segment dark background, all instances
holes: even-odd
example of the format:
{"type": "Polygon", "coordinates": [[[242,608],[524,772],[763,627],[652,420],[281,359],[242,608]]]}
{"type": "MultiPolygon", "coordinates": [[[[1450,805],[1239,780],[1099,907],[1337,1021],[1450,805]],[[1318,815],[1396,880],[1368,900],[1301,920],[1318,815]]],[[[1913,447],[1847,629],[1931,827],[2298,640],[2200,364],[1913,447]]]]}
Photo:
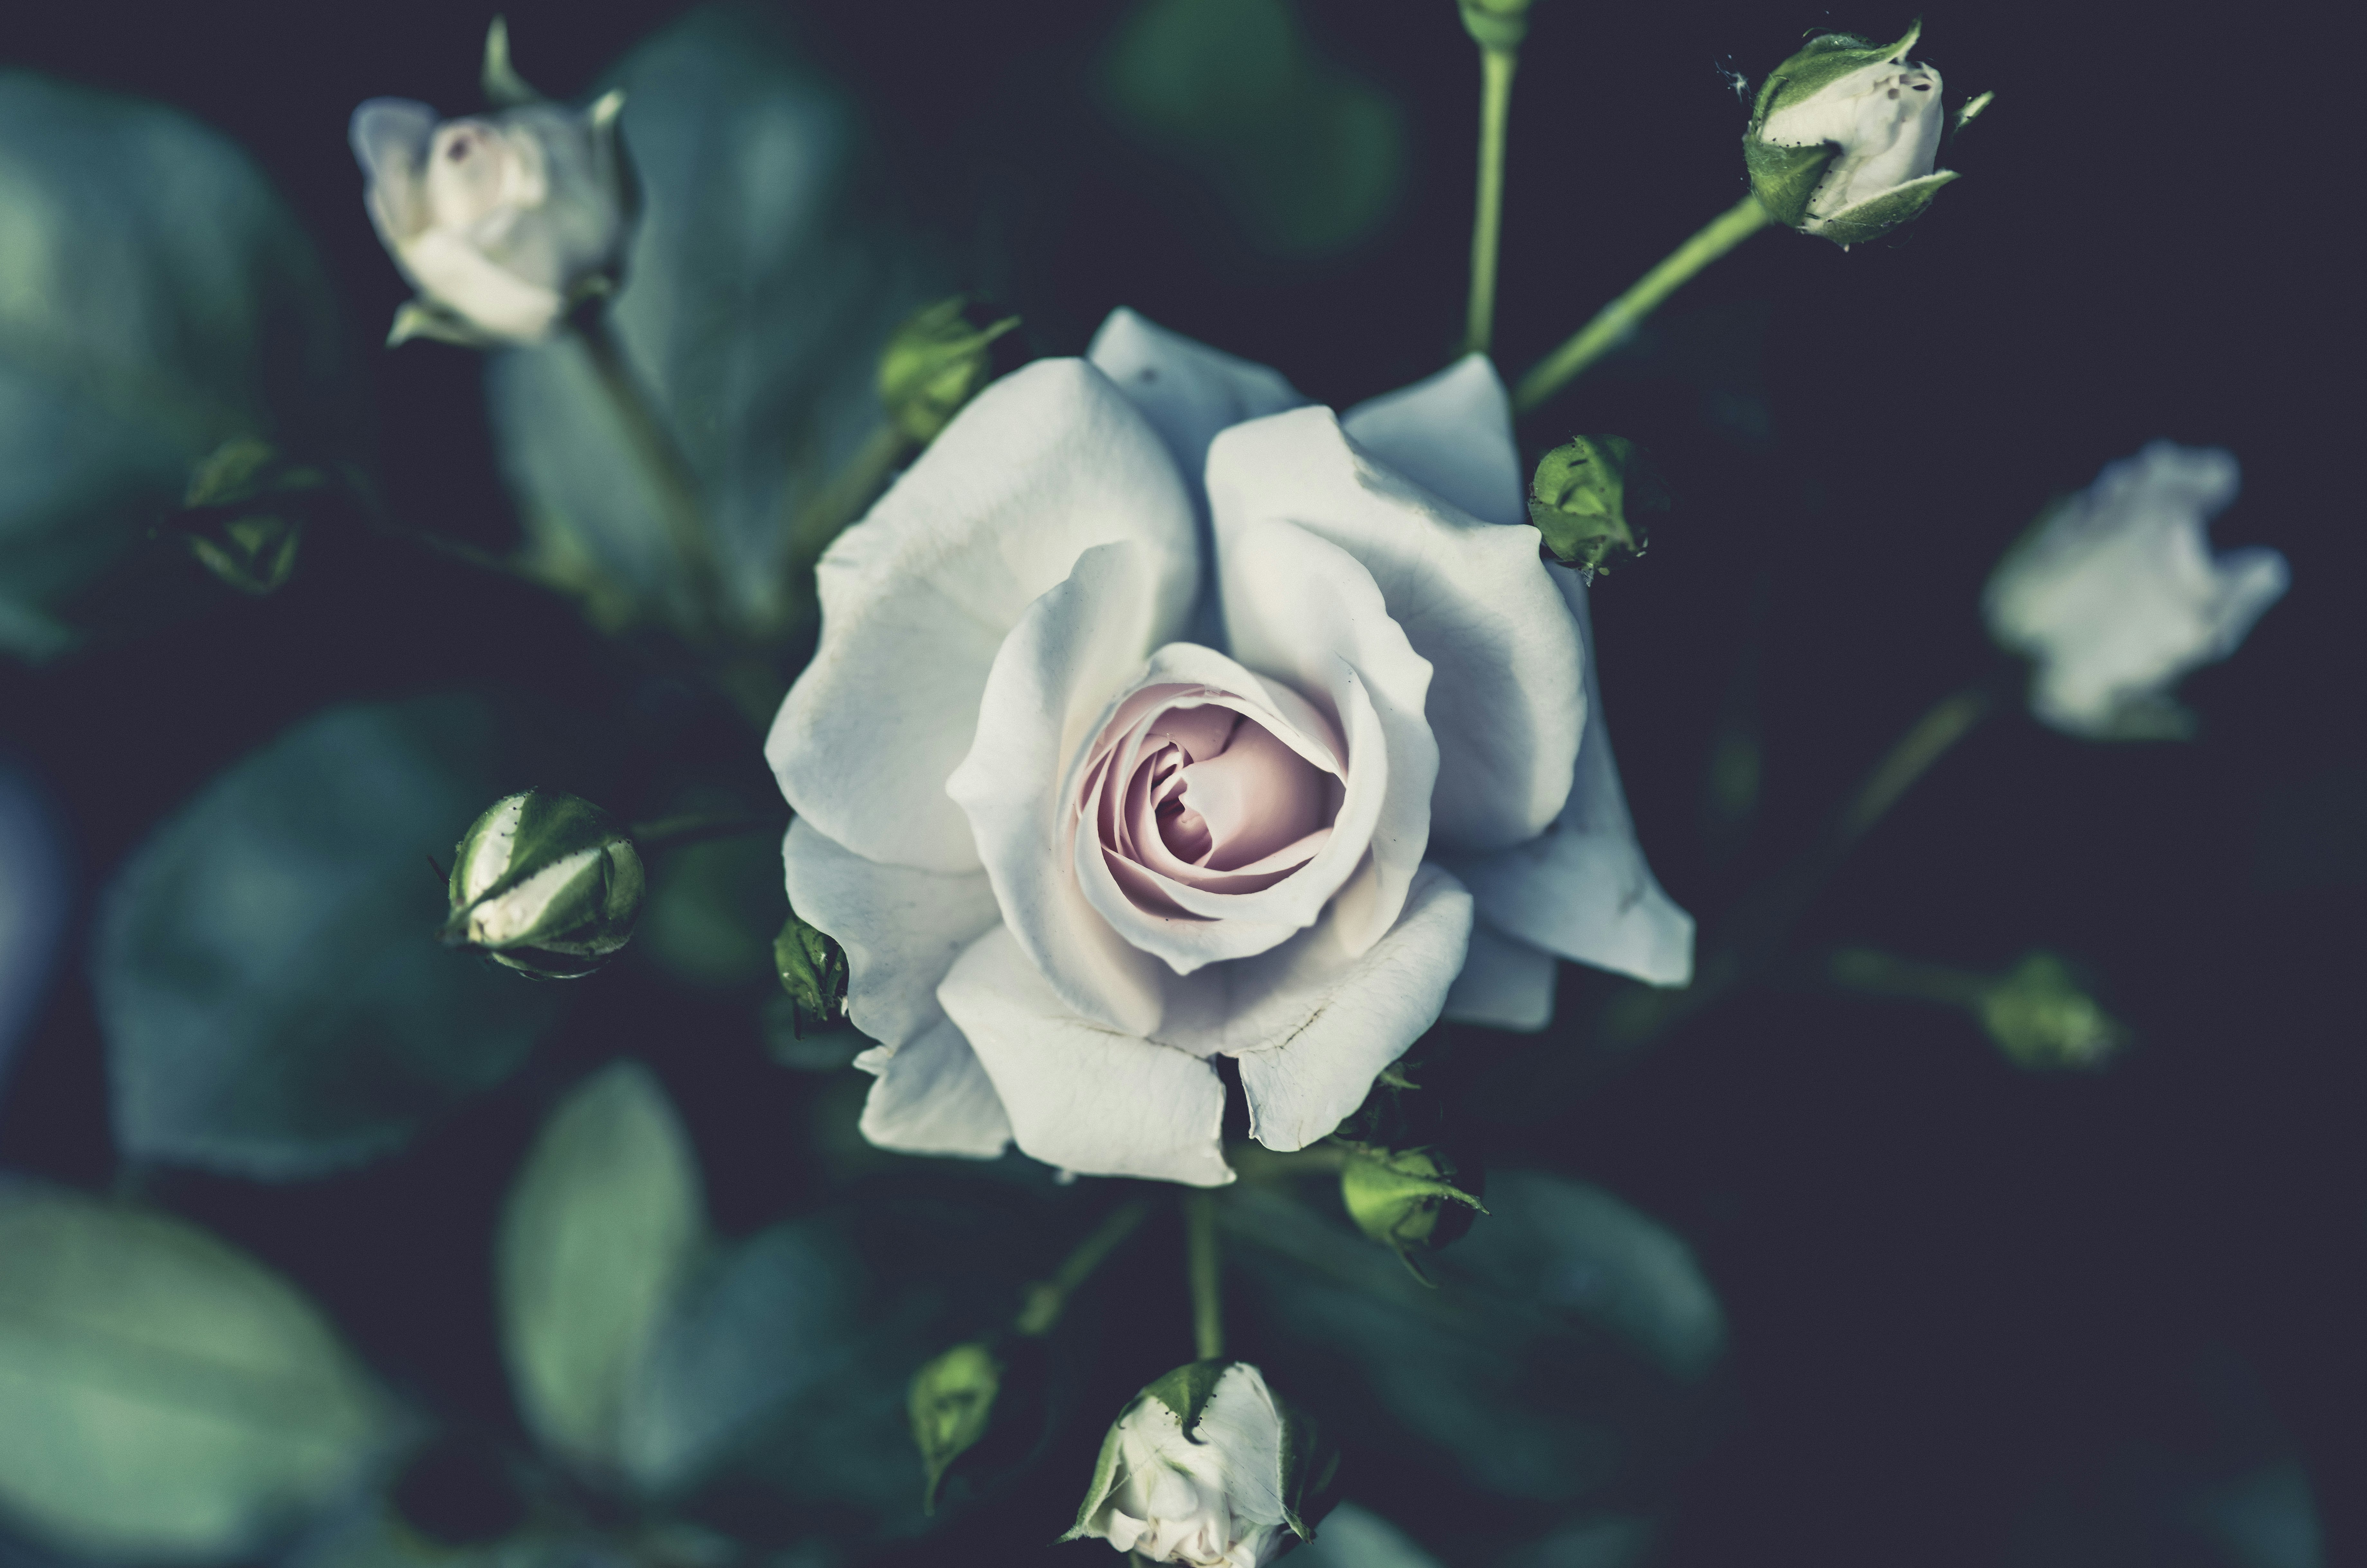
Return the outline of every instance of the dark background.
{"type": "MultiPolygon", "coordinates": [[[[2258,1456],[2297,1450],[2315,1491],[2328,1562],[2355,1560],[2367,1533],[2359,1364],[2367,1184],[2355,978],[2367,782],[2350,594],[2361,579],[2351,108],[2322,9],[1934,7],[1920,48],[1956,97],[1994,87],[1997,105],[1942,161],[1965,176],[1897,241],[1851,251],[1781,233],[1755,240],[1682,293],[1643,344],[1523,426],[1533,449],[1577,429],[1619,429],[1659,452],[1684,504],[1645,562],[1594,592],[1607,699],[1641,835],[1672,895],[1705,920],[1800,840],[1923,706],[1987,665],[1976,594],[1990,562],[2041,504],[2158,435],[2236,451],[2246,489],[2214,537],[2284,550],[2295,583],[2233,662],[2190,680],[2199,744],[2087,746],[2009,718],[1945,763],[1864,845],[1802,934],[1991,971],[2042,945],[2092,965],[2140,1043],[2101,1075],[2021,1074],[1957,1016],[1784,989],[1732,1002],[1506,1142],[1604,1184],[1684,1233],[1724,1297],[1734,1328],[1729,1414],[1683,1484],[1670,1562],[2202,1562],[2191,1499],[2258,1456]],[[1749,837],[1703,833],[1703,773],[1721,722],[1758,737],[1765,782],[1749,837]]],[[[1084,86],[1118,6],[832,3],[803,7],[825,49],[868,92],[909,181],[973,279],[1022,311],[1044,349],[1073,353],[1115,304],[1282,369],[1312,397],[1344,404],[1425,373],[1451,350],[1463,307],[1477,73],[1447,0],[1304,0],[1317,45],[1400,105],[1410,157],[1392,216],[1344,253],[1280,259],[1242,237],[1188,168],[1107,128],[1084,86]]],[[[598,711],[579,674],[598,654],[568,617],[413,562],[328,552],[277,598],[36,673],[0,669],[0,731],[63,803],[87,901],[152,823],[234,756],[333,698],[434,689],[470,676],[472,619],[537,614],[504,676],[598,711]]],[[[1906,12],[1541,4],[1514,99],[1498,358],[1519,370],[1740,191],[1732,68],[1756,79],[1811,27],[1896,34],[1906,12]]],[[[386,93],[471,107],[484,9],[433,0],[411,6],[57,6],[11,16],[0,60],[171,102],[227,132],[261,161],[322,244],[358,345],[374,344],[404,291],[364,220],[344,127],[356,101],[386,93]]],[[[522,1090],[438,1136],[439,1161],[287,1191],[175,1176],[172,1199],[304,1278],[378,1355],[439,1381],[499,1389],[477,1249],[535,1101],[522,1090]]],[[[512,538],[470,354],[421,344],[368,362],[381,466],[406,513],[489,543],[512,538]]],[[[0,1107],[0,1165],[101,1186],[112,1179],[98,1048],[78,945],[0,1107]]],[[[782,1091],[756,1052],[713,1045],[662,1064],[694,1125],[724,1225],[765,1219],[789,1193],[782,1091]]],[[[678,6],[509,6],[520,69],[570,95],[678,6]]],[[[696,747],[708,729],[638,710],[616,723],[696,747]]]]}

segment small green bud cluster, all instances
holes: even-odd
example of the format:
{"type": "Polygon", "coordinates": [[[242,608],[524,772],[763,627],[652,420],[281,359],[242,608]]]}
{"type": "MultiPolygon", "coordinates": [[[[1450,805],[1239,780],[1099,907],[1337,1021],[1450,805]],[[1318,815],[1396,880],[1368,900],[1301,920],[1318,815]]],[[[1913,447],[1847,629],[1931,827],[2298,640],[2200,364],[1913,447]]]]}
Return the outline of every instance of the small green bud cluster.
{"type": "Polygon", "coordinates": [[[995,373],[993,346],[1020,324],[1017,315],[995,315],[970,296],[957,295],[924,307],[895,330],[881,356],[878,378],[878,395],[896,428],[914,445],[928,445],[995,373]]]}
{"type": "Polygon", "coordinates": [[[776,937],[774,949],[777,976],[800,1015],[810,1015],[826,1021],[835,1020],[844,1010],[850,976],[847,957],[839,943],[792,912],[776,937]]]}
{"type": "Polygon", "coordinates": [[[217,578],[240,592],[260,597],[283,586],[292,574],[307,514],[329,482],[319,468],[289,462],[270,442],[248,435],[231,439],[198,462],[191,472],[181,511],[172,522],[198,561],[217,578]]]}
{"type": "Polygon", "coordinates": [[[1555,562],[1593,574],[1643,556],[1649,543],[1649,517],[1669,510],[1671,498],[1655,466],[1635,443],[1619,436],[1579,436],[1548,452],[1535,469],[1527,505],[1531,520],[1542,532],[1544,550],[1555,562]]]}
{"type": "Polygon", "coordinates": [[[477,819],[459,844],[448,883],[450,915],[442,933],[446,944],[483,951],[496,961],[538,979],[578,978],[602,966],[628,944],[640,914],[646,885],[641,858],[629,835],[606,812],[580,797],[537,789],[504,797],[477,819]]]}
{"type": "Polygon", "coordinates": [[[2004,1054],[2017,1065],[2033,1071],[2097,1068],[2127,1043],[2131,1030],[2105,1011],[2060,957],[2044,951],[2029,954],[1986,990],[1976,1009],[1984,1028],[2004,1054]]]}
{"type": "Polygon", "coordinates": [[[1455,1184],[1459,1178],[1477,1190],[1485,1188],[1481,1172],[1472,1162],[1457,1161],[1438,1148],[1393,1149],[1371,1145],[1352,1145],[1342,1173],[1342,1198],[1348,1213],[1365,1235],[1394,1249],[1417,1278],[1430,1283],[1416,1255],[1447,1245],[1468,1231],[1475,1213],[1487,1211],[1477,1194],[1455,1184]]]}
{"type": "Polygon", "coordinates": [[[943,1477],[955,1460],[976,1446],[987,1433],[993,1407],[1006,1371],[1005,1363],[986,1342],[958,1344],[925,1363],[913,1376],[907,1397],[911,1426],[926,1471],[923,1510],[932,1513],[943,1477]]]}

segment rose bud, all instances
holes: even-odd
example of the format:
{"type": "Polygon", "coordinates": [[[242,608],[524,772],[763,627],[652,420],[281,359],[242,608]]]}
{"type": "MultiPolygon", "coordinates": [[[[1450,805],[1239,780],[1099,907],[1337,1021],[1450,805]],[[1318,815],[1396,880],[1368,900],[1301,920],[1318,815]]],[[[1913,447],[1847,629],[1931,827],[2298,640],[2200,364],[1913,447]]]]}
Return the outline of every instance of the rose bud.
{"type": "Polygon", "coordinates": [[[2127,1043],[2131,1030],[2105,1011],[2060,958],[2049,952],[2031,953],[1988,988],[1977,1006],[1978,1017],[1992,1040],[2015,1065],[2031,1070],[2097,1068],[2127,1043]]]}
{"type": "Polygon", "coordinates": [[[1846,245],[1872,239],[1917,217],[1955,173],[1933,168],[1944,121],[1940,74],[1906,59],[1920,35],[1920,21],[1897,43],[1882,47],[1852,34],[1819,34],[1770,74],[1757,97],[1744,141],[1746,165],[1759,202],[1779,222],[1846,245]]]}
{"type": "Polygon", "coordinates": [[[1593,574],[1643,556],[1649,541],[1648,517],[1670,509],[1670,494],[1650,460],[1632,441],[1618,436],[1578,437],[1547,453],[1535,469],[1527,504],[1530,519],[1544,536],[1544,547],[1551,561],[1593,574]]]}
{"type": "Polygon", "coordinates": [[[2189,669],[2231,655],[2261,614],[2284,593],[2290,577],[2285,559],[2273,549],[2251,548],[2212,556],[2207,540],[2208,521],[2233,500],[2240,484],[2236,460],[2227,452],[2155,441],[2134,458],[2108,465],[2087,492],[2050,507],[2004,557],[1986,587],[1983,607],[1991,634],[2003,646],[2035,662],[2029,699],[2033,716],[2054,728],[2088,739],[2173,738],[2191,733],[2192,718],[2169,697],[2172,687],[2189,669]]]}
{"type": "Polygon", "coordinates": [[[1311,1424],[1272,1394],[1258,1369],[1245,1362],[1205,1359],[1178,1369],[1147,1388],[1126,1408],[1105,1438],[1091,1487],[1066,1540],[1095,1536],[1152,1562],[1191,1564],[1198,1568],[1258,1568],[1312,1533],[1300,1511],[1303,1498],[1328,1486],[1336,1454],[1317,1462],[1311,1424]]]}
{"type": "Polygon", "coordinates": [[[578,796],[531,789],[499,801],[473,824],[458,846],[448,885],[451,914],[442,935],[447,945],[476,949],[503,964],[538,978],[574,978],[597,970],[629,941],[646,888],[642,862],[631,838],[606,812],[578,796]]]}
{"type": "Polygon", "coordinates": [[[1468,1231],[1475,1212],[1487,1212],[1476,1192],[1485,1187],[1478,1167],[1456,1161],[1436,1148],[1395,1150],[1361,1144],[1353,1148],[1342,1170],[1342,1198],[1348,1213],[1367,1237],[1393,1247],[1417,1278],[1431,1283],[1414,1255],[1446,1245],[1468,1231]],[[1454,1183],[1464,1180],[1476,1191],[1467,1191],[1454,1183]]]}
{"type": "Polygon", "coordinates": [[[793,911],[776,937],[774,949],[778,978],[799,1014],[809,1014],[826,1022],[836,1019],[844,1012],[849,977],[847,958],[839,943],[798,916],[793,911]]]}
{"type": "Polygon", "coordinates": [[[985,1436],[1004,1370],[1003,1363],[982,1342],[957,1345],[924,1364],[913,1376],[907,1399],[911,1427],[925,1468],[924,1512],[934,1513],[937,1492],[946,1469],[985,1436]]]}
{"type": "Polygon", "coordinates": [[[898,327],[883,351],[878,375],[878,395],[896,428],[915,445],[925,446],[935,437],[978,391],[997,375],[1016,365],[997,365],[993,347],[1020,324],[1017,315],[999,314],[968,296],[954,296],[923,308],[898,327]]]}
{"type": "MultiPolygon", "coordinates": [[[[389,344],[421,335],[479,347],[529,343],[549,338],[577,304],[616,287],[637,217],[638,197],[616,124],[624,95],[611,90],[583,110],[548,101],[524,101],[491,114],[441,121],[429,105],[385,97],[362,103],[351,119],[349,140],[367,179],[366,205],[380,240],[421,296],[399,309],[389,344]]],[[[489,40],[487,83],[496,84],[493,41],[489,40]]],[[[505,39],[498,52],[507,73],[505,39]]],[[[524,89],[512,72],[505,82],[524,89]]]]}
{"type": "Polygon", "coordinates": [[[226,442],[194,466],[180,513],[169,526],[185,540],[196,559],[220,580],[241,592],[261,597],[286,584],[293,570],[307,508],[326,481],[320,469],[289,463],[271,444],[255,437],[240,437],[226,442]]]}
{"type": "Polygon", "coordinates": [[[1515,51],[1524,40],[1528,28],[1531,0],[1458,0],[1458,8],[1467,32],[1484,49],[1498,51],[1515,51]]]}

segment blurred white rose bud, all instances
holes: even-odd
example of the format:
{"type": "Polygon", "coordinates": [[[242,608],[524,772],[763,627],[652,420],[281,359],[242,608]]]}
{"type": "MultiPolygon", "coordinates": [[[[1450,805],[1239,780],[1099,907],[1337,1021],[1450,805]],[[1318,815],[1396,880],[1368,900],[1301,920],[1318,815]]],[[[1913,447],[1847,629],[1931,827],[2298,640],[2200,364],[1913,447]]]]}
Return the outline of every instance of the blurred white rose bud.
{"type": "Polygon", "coordinates": [[[442,934],[447,944],[478,949],[494,960],[538,979],[573,978],[591,973],[624,948],[633,933],[646,890],[642,862],[631,837],[605,810],[574,795],[531,789],[499,801],[473,824],[458,846],[448,887],[450,916],[442,934]]]}
{"type": "Polygon", "coordinates": [[[2170,738],[2191,733],[2192,718],[2170,698],[2171,687],[2186,672],[2231,654],[2260,616],[2289,586],[2288,564],[2277,551],[2257,547],[2213,556],[2205,535],[2209,520],[2234,500],[2240,482],[2232,454],[2156,440],[2134,458],[2108,465],[2086,492],[2050,507],[2007,554],[1987,585],[1983,605],[1990,632],[2003,647],[2034,660],[2029,703],[2034,717],[2055,728],[2087,739],[2170,738]]]}
{"type": "Polygon", "coordinates": [[[1920,34],[1920,22],[1897,43],[1883,47],[1851,34],[1820,34],[1771,73],[1758,95],[1745,139],[1746,164],[1760,203],[1781,222],[1847,245],[1874,238],[1920,215],[1940,187],[1957,176],[1933,167],[1946,119],[1938,72],[1907,59],[1920,34]]]}
{"type": "Polygon", "coordinates": [[[1127,1407],[1105,1438],[1092,1485],[1066,1540],[1095,1536],[1153,1562],[1188,1563],[1195,1568],[1258,1568],[1311,1533],[1301,1513],[1302,1497],[1328,1486],[1333,1461],[1315,1462],[1309,1426],[1272,1393],[1256,1367],[1237,1361],[1202,1360],[1178,1369],[1147,1388],[1127,1407]]]}
{"type": "Polygon", "coordinates": [[[389,343],[422,335],[483,347],[549,338],[583,300],[611,290],[618,280],[638,210],[637,192],[616,124],[624,94],[611,90],[583,110],[537,98],[508,66],[506,34],[497,21],[488,42],[485,77],[489,95],[509,106],[494,113],[441,121],[428,105],[392,97],[366,101],[353,114],[349,139],[367,179],[366,205],[379,237],[421,297],[400,309],[389,343]]]}

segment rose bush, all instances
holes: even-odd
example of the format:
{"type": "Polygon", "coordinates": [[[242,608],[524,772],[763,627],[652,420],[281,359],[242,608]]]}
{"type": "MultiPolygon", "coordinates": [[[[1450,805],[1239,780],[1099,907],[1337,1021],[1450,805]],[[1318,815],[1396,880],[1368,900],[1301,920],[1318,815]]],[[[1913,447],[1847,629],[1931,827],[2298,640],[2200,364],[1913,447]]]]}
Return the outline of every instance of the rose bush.
{"type": "Polygon", "coordinates": [[[1556,954],[1673,985],[1690,977],[1692,921],[1664,896],[1637,849],[1601,716],[1583,585],[1540,562],[1501,383],[1479,356],[1342,415],[1307,404],[1282,377],[1118,312],[1082,358],[1039,361],[987,388],[819,566],[821,641],[777,717],[766,752],[796,817],[784,849],[791,903],[848,952],[850,1017],[878,1043],[858,1063],[878,1074],[861,1125],[874,1142],[908,1151],[995,1155],[1007,1144],[1077,1172],[1223,1183],[1221,1054],[1237,1060],[1256,1139],[1285,1151],[1326,1136],[1439,1015],[1535,1028],[1550,1017],[1556,954]]]}

